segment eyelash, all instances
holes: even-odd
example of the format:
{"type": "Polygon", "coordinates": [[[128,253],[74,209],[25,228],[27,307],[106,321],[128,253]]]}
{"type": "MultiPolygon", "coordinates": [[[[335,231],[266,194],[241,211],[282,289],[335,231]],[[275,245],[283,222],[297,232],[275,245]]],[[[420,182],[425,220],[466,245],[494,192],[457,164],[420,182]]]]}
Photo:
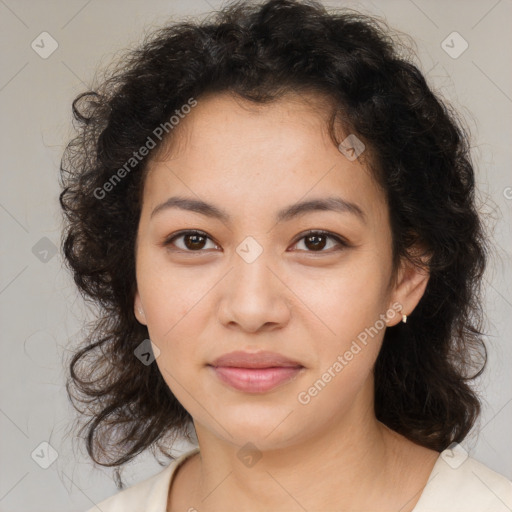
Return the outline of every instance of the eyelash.
{"type": "MultiPolygon", "coordinates": [[[[303,239],[313,235],[318,235],[333,239],[341,246],[341,248],[335,249],[315,251],[304,251],[313,254],[320,254],[325,253],[329,254],[336,252],[344,248],[351,247],[349,243],[339,236],[327,231],[321,230],[311,230],[302,234],[293,244],[294,246],[303,239]]],[[[178,238],[188,235],[196,235],[201,236],[213,241],[205,232],[197,230],[185,230],[174,234],[165,239],[162,246],[168,247],[178,238]]],[[[177,248],[177,252],[194,253],[206,252],[202,249],[196,251],[177,248]]]]}

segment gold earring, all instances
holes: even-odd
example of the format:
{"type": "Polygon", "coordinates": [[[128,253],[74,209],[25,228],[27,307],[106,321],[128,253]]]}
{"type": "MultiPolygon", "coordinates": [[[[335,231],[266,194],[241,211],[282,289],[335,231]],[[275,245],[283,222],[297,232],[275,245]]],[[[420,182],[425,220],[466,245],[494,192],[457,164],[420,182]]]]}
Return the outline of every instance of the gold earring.
{"type": "Polygon", "coordinates": [[[405,315],[402,315],[402,322],[405,323],[406,323],[407,319],[407,315],[403,314],[405,315]]]}

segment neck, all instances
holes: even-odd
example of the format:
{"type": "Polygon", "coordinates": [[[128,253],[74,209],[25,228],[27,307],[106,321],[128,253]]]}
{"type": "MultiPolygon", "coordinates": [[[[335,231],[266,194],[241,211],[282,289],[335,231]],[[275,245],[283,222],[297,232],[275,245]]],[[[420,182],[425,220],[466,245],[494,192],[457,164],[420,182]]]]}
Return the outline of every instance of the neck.
{"type": "Polygon", "coordinates": [[[339,510],[342,503],[344,509],[357,509],[390,491],[389,468],[396,462],[393,448],[394,434],[376,419],[372,407],[365,410],[355,410],[345,414],[343,418],[335,418],[330,424],[322,426],[322,430],[307,438],[281,447],[261,451],[259,460],[253,465],[244,465],[238,457],[240,447],[217,437],[197,423],[196,429],[200,450],[194,487],[188,496],[194,496],[194,507],[200,511],[226,510],[247,510],[247,503],[251,504],[251,511],[267,511],[314,510],[339,510]]]}

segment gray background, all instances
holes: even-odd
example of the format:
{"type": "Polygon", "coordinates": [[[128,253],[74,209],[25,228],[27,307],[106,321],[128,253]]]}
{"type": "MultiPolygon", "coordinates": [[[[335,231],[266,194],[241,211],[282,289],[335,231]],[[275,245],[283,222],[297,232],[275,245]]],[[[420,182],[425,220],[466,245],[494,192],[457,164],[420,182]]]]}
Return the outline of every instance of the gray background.
{"type": "MultiPolygon", "coordinates": [[[[0,189],[0,220],[2,240],[0,282],[1,345],[0,388],[0,512],[82,512],[116,491],[109,468],[94,468],[68,430],[73,412],[64,392],[66,370],[62,364],[92,313],[79,297],[56,249],[59,245],[61,221],[58,199],[58,167],[64,146],[71,136],[71,99],[87,88],[98,67],[109,63],[120,49],[138,44],[145,31],[172,19],[209,11],[221,5],[216,0],[76,1],[41,1],[0,0],[0,36],[2,56],[0,82],[2,185],[0,189]],[[45,60],[31,46],[46,31],[58,42],[58,48],[45,60]],[[59,456],[46,470],[40,444],[47,441],[59,456]]],[[[414,36],[421,67],[432,87],[464,115],[471,133],[482,212],[490,216],[497,250],[485,277],[488,344],[490,354],[488,372],[477,382],[485,401],[480,424],[462,445],[477,459],[512,479],[512,367],[511,228],[512,186],[511,159],[512,79],[511,74],[512,0],[445,1],[393,0],[381,2],[324,2],[335,7],[343,5],[386,18],[391,26],[414,36]],[[467,50],[454,59],[440,45],[455,30],[470,44],[467,50]]],[[[124,475],[130,485],[159,471],[161,467],[146,455],[130,465],[124,475]]],[[[460,51],[462,40],[455,38],[450,52],[460,51]]],[[[177,454],[189,447],[183,444],[177,454]]]]}

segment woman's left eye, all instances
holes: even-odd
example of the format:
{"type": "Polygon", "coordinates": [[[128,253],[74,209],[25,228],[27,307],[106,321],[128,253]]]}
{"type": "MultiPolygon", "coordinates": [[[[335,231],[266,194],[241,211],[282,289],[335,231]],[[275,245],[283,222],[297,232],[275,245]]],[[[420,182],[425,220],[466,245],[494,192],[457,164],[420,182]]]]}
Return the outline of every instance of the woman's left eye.
{"type": "MultiPolygon", "coordinates": [[[[350,245],[340,237],[329,232],[314,230],[302,235],[293,245],[297,245],[304,240],[304,245],[306,248],[306,252],[333,252],[332,248],[338,246],[338,250],[344,247],[348,247],[350,245]],[[328,240],[335,240],[335,243],[328,247],[328,240]],[[328,250],[323,250],[327,247],[328,250]]],[[[213,248],[218,247],[206,233],[195,230],[188,230],[173,235],[164,241],[164,246],[174,245],[184,252],[202,252],[208,240],[212,242],[213,248]],[[183,241],[181,247],[174,242],[180,239],[183,241]]]]}
{"type": "Polygon", "coordinates": [[[348,247],[348,244],[338,236],[328,232],[322,231],[311,231],[304,235],[300,238],[296,244],[304,239],[304,246],[308,248],[308,249],[313,248],[313,250],[309,250],[306,252],[334,252],[331,250],[322,250],[328,245],[327,240],[333,240],[336,242],[327,249],[331,249],[337,245],[339,248],[334,250],[340,250],[339,246],[344,247],[348,247]]]}

